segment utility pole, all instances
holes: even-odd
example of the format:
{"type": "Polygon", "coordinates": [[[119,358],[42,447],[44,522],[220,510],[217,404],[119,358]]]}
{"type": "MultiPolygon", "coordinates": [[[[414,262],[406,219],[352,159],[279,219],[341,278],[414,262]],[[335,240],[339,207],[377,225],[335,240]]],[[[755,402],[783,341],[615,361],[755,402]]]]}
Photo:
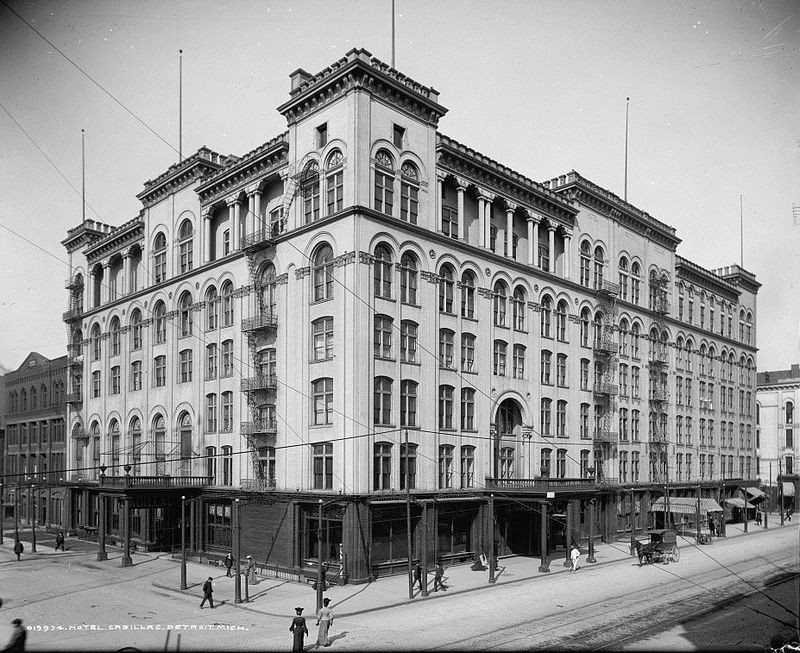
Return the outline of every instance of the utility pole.
{"type": "Polygon", "coordinates": [[[4,483],[0,479],[0,545],[4,544],[4,539],[3,528],[5,515],[4,496],[4,483]]]}
{"type": "Polygon", "coordinates": [[[779,468],[779,472],[777,480],[778,484],[778,508],[780,516],[780,520],[781,526],[784,526],[784,522],[785,518],[783,507],[783,493],[782,470],[782,463],[779,457],[778,462],[779,468]]]}
{"type": "Polygon", "coordinates": [[[700,544],[701,534],[701,521],[700,523],[701,515],[701,487],[698,483],[697,488],[696,515],[696,541],[700,544]]]}
{"type": "Polygon", "coordinates": [[[180,589],[184,590],[188,588],[187,581],[186,541],[185,518],[185,496],[181,496],[181,582],[180,589]]]}
{"type": "Polygon", "coordinates": [[[241,556],[240,537],[240,501],[238,498],[233,501],[232,510],[232,526],[234,542],[235,560],[236,571],[235,578],[235,594],[234,601],[237,605],[242,602],[241,595],[240,554],[241,556]]]}
{"type": "Polygon", "coordinates": [[[629,491],[630,501],[630,521],[631,525],[630,548],[630,555],[633,556],[636,554],[636,524],[635,520],[636,518],[634,496],[634,490],[632,486],[629,491]]]}
{"type": "Polygon", "coordinates": [[[31,492],[30,499],[31,497],[31,510],[32,532],[32,552],[37,552],[36,529],[36,508],[35,485],[31,484],[30,488],[31,492]]]}
{"type": "Polygon", "coordinates": [[[743,498],[743,515],[744,533],[748,533],[748,525],[747,504],[748,506],[747,493],[745,488],[740,488],[743,498]]]}
{"type": "Polygon", "coordinates": [[[495,559],[494,534],[494,495],[490,494],[489,500],[488,539],[488,580],[491,585],[495,583],[495,559]]]}
{"type": "Polygon", "coordinates": [[[405,478],[406,500],[407,539],[408,557],[408,595],[409,599],[413,599],[413,555],[412,551],[413,545],[412,539],[411,522],[410,474],[408,435],[408,431],[406,428],[404,432],[405,448],[405,478]]]}
{"type": "Polygon", "coordinates": [[[324,581],[322,563],[323,565],[322,550],[322,515],[323,501],[320,497],[318,501],[318,522],[317,526],[318,562],[316,589],[316,607],[317,613],[322,607],[323,583],[324,581]]]}

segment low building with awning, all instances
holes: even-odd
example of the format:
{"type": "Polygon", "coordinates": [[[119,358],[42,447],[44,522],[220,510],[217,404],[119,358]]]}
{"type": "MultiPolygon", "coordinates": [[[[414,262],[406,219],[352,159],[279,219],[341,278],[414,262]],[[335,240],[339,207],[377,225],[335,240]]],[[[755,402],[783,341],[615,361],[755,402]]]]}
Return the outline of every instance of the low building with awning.
{"type": "Polygon", "coordinates": [[[762,502],[766,499],[766,495],[763,491],[756,487],[746,487],[742,489],[744,489],[749,496],[749,500],[752,504],[756,504],[762,502]]]}
{"type": "MultiPolygon", "coordinates": [[[[673,514],[696,514],[698,501],[697,498],[687,497],[669,497],[669,512],[673,514]]],[[[701,517],[706,517],[709,512],[722,512],[723,508],[713,499],[709,498],[700,498],[700,509],[701,517]]],[[[651,511],[657,511],[664,512],[666,507],[664,497],[659,497],[651,506],[651,511]]]]}
{"type": "MultiPolygon", "coordinates": [[[[745,507],[745,503],[744,499],[737,497],[734,497],[725,499],[724,503],[740,509],[744,509],[745,507]]],[[[748,501],[746,504],[747,509],[755,509],[756,506],[748,501]]]]}

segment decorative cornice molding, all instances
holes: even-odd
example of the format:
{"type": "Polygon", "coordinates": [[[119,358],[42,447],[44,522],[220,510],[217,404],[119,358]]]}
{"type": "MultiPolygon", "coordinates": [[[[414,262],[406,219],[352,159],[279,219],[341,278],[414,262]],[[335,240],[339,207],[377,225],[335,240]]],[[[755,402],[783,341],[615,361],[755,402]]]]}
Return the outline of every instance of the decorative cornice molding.
{"type": "Polygon", "coordinates": [[[213,172],[219,170],[223,163],[224,159],[221,155],[202,146],[196,153],[180,162],[171,166],[166,172],[152,180],[145,182],[145,189],[136,196],[146,208],[151,206],[170,194],[213,172]]]}
{"type": "Polygon", "coordinates": [[[334,258],[332,262],[334,267],[343,267],[355,262],[356,258],[356,251],[351,251],[343,254],[339,256],[334,258]]]}
{"type": "Polygon", "coordinates": [[[295,269],[295,276],[296,280],[300,280],[304,278],[310,274],[310,266],[300,267],[295,269]]]}

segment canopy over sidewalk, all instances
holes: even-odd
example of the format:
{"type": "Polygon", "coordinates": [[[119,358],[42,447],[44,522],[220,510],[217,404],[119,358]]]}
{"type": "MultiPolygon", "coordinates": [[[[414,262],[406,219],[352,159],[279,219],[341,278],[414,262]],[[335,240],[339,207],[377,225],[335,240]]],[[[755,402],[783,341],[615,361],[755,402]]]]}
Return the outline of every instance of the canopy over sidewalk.
{"type": "MultiPolygon", "coordinates": [[[[669,512],[673,514],[696,514],[698,499],[689,497],[669,497],[669,512]]],[[[700,498],[700,511],[701,515],[707,515],[708,512],[722,512],[723,508],[713,499],[707,498],[700,498]]],[[[665,512],[665,501],[662,496],[652,503],[651,510],[665,512]]]]}
{"type": "MultiPolygon", "coordinates": [[[[725,503],[729,504],[741,509],[745,508],[745,503],[744,499],[736,497],[732,497],[734,498],[729,498],[725,499],[725,503]]],[[[749,502],[746,503],[747,508],[755,508],[756,506],[749,502]]]]}

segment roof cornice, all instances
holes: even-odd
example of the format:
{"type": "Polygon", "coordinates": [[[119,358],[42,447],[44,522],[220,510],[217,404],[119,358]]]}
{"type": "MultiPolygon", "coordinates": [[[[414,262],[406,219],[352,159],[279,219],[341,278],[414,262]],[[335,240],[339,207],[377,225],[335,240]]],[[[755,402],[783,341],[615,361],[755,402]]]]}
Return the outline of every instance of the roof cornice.
{"type": "Polygon", "coordinates": [[[137,242],[143,241],[144,235],[144,221],[141,214],[120,226],[105,236],[93,242],[84,252],[87,258],[87,263],[90,265],[107,255],[123,249],[128,246],[137,242]]]}
{"type": "Polygon", "coordinates": [[[677,277],[700,284],[718,294],[724,295],[730,300],[738,302],[741,293],[735,285],[724,279],[715,273],[700,266],[676,254],[675,260],[676,272],[677,277]]]}
{"type": "Polygon", "coordinates": [[[182,189],[196,180],[216,171],[221,168],[225,159],[217,153],[212,151],[205,147],[201,147],[195,154],[173,165],[165,172],[154,179],[145,182],[143,191],[138,194],[137,198],[141,201],[145,208],[149,207],[176,191],[182,189]]]}
{"type": "Polygon", "coordinates": [[[545,183],[549,188],[570,198],[637,232],[671,250],[675,251],[681,239],[676,236],[676,229],[654,218],[646,212],[630,204],[613,193],[590,181],[573,170],[569,173],[552,179],[545,183]]]}

